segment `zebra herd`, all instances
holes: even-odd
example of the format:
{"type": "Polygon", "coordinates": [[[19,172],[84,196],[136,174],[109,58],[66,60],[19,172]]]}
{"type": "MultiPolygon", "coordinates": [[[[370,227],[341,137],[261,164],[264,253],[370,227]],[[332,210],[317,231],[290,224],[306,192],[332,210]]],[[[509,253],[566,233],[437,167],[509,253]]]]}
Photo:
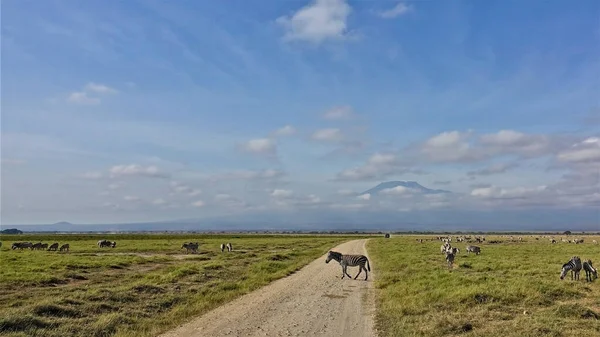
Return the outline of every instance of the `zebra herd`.
{"type": "MultiPolygon", "coordinates": [[[[452,268],[456,255],[460,253],[460,249],[457,247],[452,247],[451,243],[452,239],[451,237],[438,237],[438,240],[445,242],[440,247],[441,254],[445,254],[445,259],[448,264],[448,268],[452,268]]],[[[469,245],[465,247],[468,254],[473,253],[478,256],[481,252],[481,248],[479,246],[469,245]]],[[[477,237],[479,243],[485,240],[484,236],[482,240],[482,238],[477,237]]],[[[461,238],[456,240],[460,242],[465,241],[465,240],[461,238]]]]}
{"type": "Polygon", "coordinates": [[[66,251],[68,252],[70,247],[69,244],[64,244],[59,247],[59,243],[54,243],[50,245],[47,243],[37,242],[39,243],[25,242],[14,242],[11,247],[12,251],[17,249],[22,250],[28,248],[31,250],[38,250],[57,251],[57,250],[61,252],[66,251]]]}
{"type": "MultiPolygon", "coordinates": [[[[199,246],[199,242],[186,242],[182,245],[181,249],[186,249],[186,253],[197,253],[199,246]]],[[[228,243],[224,244],[220,244],[221,253],[222,251],[223,253],[226,248],[228,252],[229,252],[233,251],[232,244],[228,242],[228,243]]]]}
{"type": "Polygon", "coordinates": [[[560,275],[560,280],[564,279],[567,273],[571,270],[571,276],[572,280],[579,280],[579,274],[582,269],[586,272],[586,281],[590,282],[598,278],[598,274],[597,270],[593,265],[591,260],[589,259],[582,262],[579,256],[573,256],[567,263],[563,264],[562,269],[560,275]]]}
{"type": "Polygon", "coordinates": [[[116,248],[116,241],[103,240],[99,240],[97,243],[98,247],[101,248],[107,247],[116,248]]]}

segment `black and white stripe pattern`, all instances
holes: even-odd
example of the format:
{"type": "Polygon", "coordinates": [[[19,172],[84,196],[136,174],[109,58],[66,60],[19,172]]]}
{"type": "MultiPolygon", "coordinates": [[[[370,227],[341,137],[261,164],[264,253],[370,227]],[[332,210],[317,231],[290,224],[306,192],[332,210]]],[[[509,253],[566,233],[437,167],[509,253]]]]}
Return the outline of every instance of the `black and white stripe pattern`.
{"type": "Polygon", "coordinates": [[[230,252],[233,250],[232,245],[231,243],[228,243],[227,242],[226,247],[229,253],[230,252]]]}
{"type": "Polygon", "coordinates": [[[582,267],[586,274],[586,281],[592,282],[593,280],[598,278],[598,274],[597,269],[593,268],[592,261],[588,259],[589,260],[584,261],[582,265],[582,267]]]}
{"type": "Polygon", "coordinates": [[[579,274],[582,268],[582,266],[581,259],[577,256],[573,256],[570,261],[564,264],[561,271],[560,277],[561,281],[566,275],[570,270],[571,272],[572,280],[578,280],[579,278],[579,274]]]}
{"type": "Polygon", "coordinates": [[[365,278],[365,282],[368,278],[368,272],[366,271],[371,271],[369,262],[366,256],[362,255],[344,255],[338,252],[333,251],[329,251],[327,258],[325,262],[328,263],[333,259],[340,263],[343,272],[342,279],[347,275],[349,278],[353,278],[347,272],[347,267],[360,266],[359,272],[354,278],[355,280],[364,269],[366,275],[365,278]],[[367,267],[365,269],[365,263],[367,267]]]}
{"type": "Polygon", "coordinates": [[[471,246],[467,246],[466,249],[467,253],[471,253],[472,252],[476,254],[477,255],[479,255],[481,251],[481,248],[477,246],[475,246],[469,245],[471,246]]]}
{"type": "Polygon", "coordinates": [[[448,267],[451,268],[452,268],[453,263],[455,258],[455,255],[451,250],[446,252],[446,258],[445,258],[448,263],[448,267]]]}

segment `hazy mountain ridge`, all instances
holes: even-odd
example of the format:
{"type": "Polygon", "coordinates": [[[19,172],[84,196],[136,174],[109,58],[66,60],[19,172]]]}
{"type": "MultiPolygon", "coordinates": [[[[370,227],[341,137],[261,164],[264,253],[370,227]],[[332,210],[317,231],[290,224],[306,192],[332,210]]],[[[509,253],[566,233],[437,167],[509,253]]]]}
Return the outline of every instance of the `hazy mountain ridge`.
{"type": "Polygon", "coordinates": [[[416,192],[424,194],[432,194],[453,193],[450,191],[438,189],[431,189],[423,186],[415,181],[386,181],[388,182],[383,182],[372,188],[359,194],[360,195],[370,194],[371,195],[376,195],[385,190],[392,189],[399,187],[403,187],[416,192]]]}

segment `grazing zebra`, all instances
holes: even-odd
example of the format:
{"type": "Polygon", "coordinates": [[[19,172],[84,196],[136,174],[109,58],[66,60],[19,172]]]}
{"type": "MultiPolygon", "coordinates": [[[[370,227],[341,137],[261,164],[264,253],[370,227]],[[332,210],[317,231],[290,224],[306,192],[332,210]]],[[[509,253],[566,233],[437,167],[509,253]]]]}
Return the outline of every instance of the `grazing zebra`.
{"type": "Polygon", "coordinates": [[[573,256],[570,260],[570,261],[564,264],[561,271],[560,278],[562,281],[568,272],[569,271],[571,271],[572,280],[578,280],[579,278],[579,274],[582,268],[582,266],[581,259],[577,256],[573,256]]]}
{"type": "Polygon", "coordinates": [[[12,244],[11,248],[12,250],[19,249],[21,250],[25,248],[30,248],[34,245],[30,242],[16,242],[12,244]]]}
{"type": "Polygon", "coordinates": [[[574,239],[573,243],[574,242],[576,244],[583,243],[584,241],[584,239],[574,239]]]}
{"type": "Polygon", "coordinates": [[[107,247],[115,248],[116,246],[116,241],[114,242],[112,242],[108,240],[99,240],[97,244],[100,248],[107,247]]]}
{"type": "Polygon", "coordinates": [[[37,250],[41,249],[42,245],[42,243],[40,242],[35,244],[34,244],[30,247],[32,251],[33,250],[37,250]]]}
{"type": "Polygon", "coordinates": [[[594,244],[598,244],[597,240],[593,240],[592,243],[594,244]]]}
{"type": "Polygon", "coordinates": [[[347,271],[347,267],[359,266],[359,273],[353,278],[356,279],[360,275],[363,270],[365,271],[365,282],[368,278],[368,272],[366,271],[371,271],[369,262],[366,256],[362,255],[344,255],[338,252],[333,251],[329,251],[327,258],[325,262],[329,263],[332,259],[337,261],[342,267],[342,273],[343,271],[342,280],[346,275],[350,278],[352,278],[347,271]],[[368,266],[365,269],[365,263],[368,266]]]}
{"type": "Polygon", "coordinates": [[[455,255],[452,251],[448,251],[447,253],[446,251],[446,258],[445,258],[448,263],[448,267],[451,269],[454,261],[455,255]]]}
{"type": "Polygon", "coordinates": [[[48,248],[48,244],[47,243],[43,243],[40,247],[41,250],[46,249],[48,248]]]}
{"type": "Polygon", "coordinates": [[[556,240],[554,239],[549,239],[552,244],[555,244],[556,242],[556,240]]]}
{"type": "Polygon", "coordinates": [[[586,275],[586,281],[592,282],[593,280],[598,278],[598,274],[597,270],[593,267],[592,262],[592,261],[588,259],[589,260],[584,261],[582,265],[582,269],[585,271],[586,275]]]}
{"type": "Polygon", "coordinates": [[[476,254],[477,255],[479,255],[481,251],[480,247],[476,246],[467,246],[466,249],[467,253],[471,253],[472,252],[476,254]]]}
{"type": "Polygon", "coordinates": [[[59,249],[59,251],[66,251],[68,252],[70,248],[70,245],[68,244],[63,244],[59,249]]]}
{"type": "Polygon", "coordinates": [[[440,246],[440,250],[441,254],[444,254],[447,250],[450,247],[446,244],[444,244],[440,246]]]}
{"type": "Polygon", "coordinates": [[[184,248],[186,249],[186,253],[188,253],[191,251],[194,253],[196,253],[199,246],[199,244],[198,242],[192,243],[194,242],[190,242],[188,243],[186,242],[185,244],[184,242],[181,248],[183,249],[184,248]]]}
{"type": "Polygon", "coordinates": [[[456,255],[460,253],[460,249],[456,247],[452,247],[451,250],[452,254],[456,255]]]}
{"type": "Polygon", "coordinates": [[[234,251],[233,250],[232,245],[231,243],[227,243],[226,245],[228,252],[234,251]]]}
{"type": "Polygon", "coordinates": [[[221,252],[224,252],[225,248],[225,244],[221,244],[220,246],[221,252]]]}
{"type": "Polygon", "coordinates": [[[56,251],[59,247],[59,243],[53,243],[48,249],[48,251],[56,251]]]}

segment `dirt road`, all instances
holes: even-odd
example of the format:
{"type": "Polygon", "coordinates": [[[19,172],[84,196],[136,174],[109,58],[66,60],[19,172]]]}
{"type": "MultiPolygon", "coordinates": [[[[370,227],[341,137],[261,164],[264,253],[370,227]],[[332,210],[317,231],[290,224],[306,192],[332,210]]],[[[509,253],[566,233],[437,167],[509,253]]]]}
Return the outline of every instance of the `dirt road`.
{"type": "MultiPolygon", "coordinates": [[[[369,280],[364,282],[364,271],[357,280],[341,279],[341,266],[335,261],[325,264],[326,256],[322,256],[294,274],[276,281],[265,287],[241,297],[163,335],[161,337],[226,336],[320,336],[368,337],[375,336],[373,327],[374,301],[372,291],[373,274],[369,272],[369,280]]],[[[367,254],[364,245],[367,240],[355,240],[337,246],[334,250],[347,254],[367,254]]],[[[349,267],[348,271],[354,277],[358,271],[358,267],[349,267]]]]}

